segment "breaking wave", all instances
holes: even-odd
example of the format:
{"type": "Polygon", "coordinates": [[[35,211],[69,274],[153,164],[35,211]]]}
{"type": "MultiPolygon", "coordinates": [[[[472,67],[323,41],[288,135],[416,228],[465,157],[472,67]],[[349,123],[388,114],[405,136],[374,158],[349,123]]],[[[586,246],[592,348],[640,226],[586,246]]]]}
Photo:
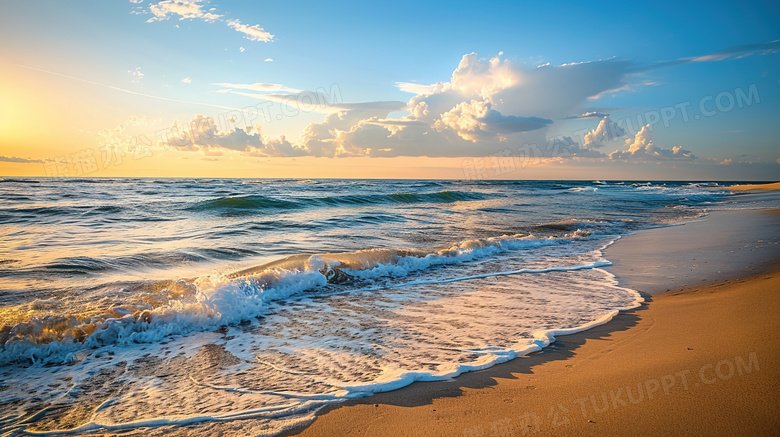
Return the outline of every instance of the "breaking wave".
{"type": "MultiPolygon", "coordinates": [[[[140,286],[119,304],[113,302],[101,309],[99,304],[85,314],[70,314],[58,313],[59,302],[55,300],[38,300],[15,309],[21,311],[36,310],[41,315],[0,328],[0,364],[11,362],[66,362],[74,359],[71,354],[82,347],[98,347],[115,344],[146,343],[159,341],[170,336],[212,329],[265,315],[270,303],[281,301],[304,293],[338,286],[365,289],[382,280],[395,280],[416,272],[444,266],[482,260],[501,253],[554,245],[564,245],[575,239],[587,237],[589,232],[577,230],[563,238],[536,238],[531,235],[509,235],[478,240],[469,240],[430,249],[369,249],[343,253],[299,254],[229,274],[210,274],[191,279],[181,279],[140,286]]],[[[555,267],[490,273],[486,276],[600,267],[607,264],[594,263],[587,265],[555,267]]],[[[452,278],[433,281],[450,282],[452,278]]]]}

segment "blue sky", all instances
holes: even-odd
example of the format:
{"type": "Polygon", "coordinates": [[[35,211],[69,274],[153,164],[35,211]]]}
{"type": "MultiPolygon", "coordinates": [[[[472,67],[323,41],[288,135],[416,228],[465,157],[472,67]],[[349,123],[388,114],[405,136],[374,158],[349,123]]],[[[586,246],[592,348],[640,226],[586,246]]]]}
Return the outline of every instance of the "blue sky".
{"type": "Polygon", "coordinates": [[[149,159],[100,166],[94,175],[247,175],[262,167],[264,175],[368,177],[376,171],[361,172],[368,162],[400,177],[461,177],[473,166],[482,166],[501,153],[513,156],[515,172],[487,171],[491,177],[575,177],[591,170],[594,178],[622,177],[639,169],[649,177],[667,178],[691,174],[705,178],[720,177],[777,179],[780,174],[780,129],[775,122],[780,114],[780,5],[776,2],[656,2],[651,4],[632,2],[396,2],[380,5],[351,2],[228,2],[180,0],[128,2],[116,1],[6,1],[0,25],[5,123],[0,122],[0,171],[5,174],[51,174],[52,162],[64,162],[70,176],[79,171],[72,155],[91,149],[97,153],[108,145],[132,152],[132,138],[149,139],[149,159]],[[170,141],[162,131],[173,129],[191,140],[170,141]],[[268,108],[268,117],[251,117],[246,108],[268,108]],[[171,171],[171,164],[185,161],[189,170],[171,171]],[[528,146],[536,147],[532,163],[528,165],[528,146]],[[46,133],[34,132],[44,122],[46,133]],[[563,144],[564,153],[549,144],[563,144]],[[668,119],[655,122],[659,113],[668,119]]]}

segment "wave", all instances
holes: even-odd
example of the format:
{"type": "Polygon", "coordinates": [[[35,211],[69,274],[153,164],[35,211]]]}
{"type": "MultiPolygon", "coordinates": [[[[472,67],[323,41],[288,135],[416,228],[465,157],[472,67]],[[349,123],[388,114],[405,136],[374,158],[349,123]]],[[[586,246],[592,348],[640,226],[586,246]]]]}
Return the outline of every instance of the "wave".
{"type": "Polygon", "coordinates": [[[635,190],[642,192],[644,196],[651,195],[676,196],[703,198],[719,198],[730,194],[729,190],[717,189],[710,187],[702,186],[698,184],[693,184],[682,186],[676,186],[654,185],[647,183],[648,184],[635,185],[635,190]]]}
{"type": "Polygon", "coordinates": [[[264,196],[254,195],[249,196],[229,197],[224,197],[201,202],[189,208],[193,210],[230,209],[290,209],[300,207],[297,202],[282,200],[264,196]]]}
{"type": "Polygon", "coordinates": [[[579,192],[594,192],[598,190],[598,188],[596,187],[572,187],[563,192],[567,192],[572,193],[579,192]]]}
{"type": "MultiPolygon", "coordinates": [[[[167,413],[129,419],[112,420],[104,415],[93,415],[84,423],[73,423],[69,429],[46,430],[30,429],[27,420],[19,423],[18,432],[46,435],[80,434],[94,432],[115,432],[144,429],[158,431],[170,427],[193,426],[203,423],[231,422],[250,419],[264,421],[265,430],[274,435],[289,429],[292,425],[310,421],[317,410],[326,405],[399,389],[418,381],[423,382],[448,380],[467,372],[481,370],[543,349],[556,341],[556,337],[580,332],[607,323],[621,311],[633,309],[640,305],[644,298],[632,290],[622,289],[634,295],[619,304],[594,314],[592,318],[558,328],[549,327],[530,331],[528,335],[517,337],[506,346],[469,347],[463,351],[470,353],[470,360],[466,362],[448,362],[434,367],[422,365],[412,369],[387,364],[375,378],[364,380],[332,380],[323,375],[330,388],[325,391],[311,391],[289,390],[282,387],[254,388],[234,384],[218,384],[196,375],[189,377],[193,383],[210,389],[212,393],[235,393],[249,397],[263,397],[264,403],[227,404],[221,410],[201,411],[189,411],[185,414],[171,415],[167,413]]],[[[283,369],[256,356],[253,361],[276,370],[295,375],[310,376],[305,372],[283,369]]],[[[128,402],[129,406],[121,404],[126,400],[117,395],[100,406],[114,404],[114,408],[133,407],[131,398],[128,402]]],[[[614,276],[601,270],[605,274],[607,287],[618,287],[614,276]]],[[[572,270],[593,268],[589,265],[582,265],[558,270],[572,270]]],[[[79,397],[78,386],[73,392],[79,397]]]]}
{"type": "Polygon", "coordinates": [[[494,197],[496,195],[476,192],[440,191],[439,192],[417,193],[370,194],[316,197],[293,197],[282,199],[272,197],[257,195],[230,197],[223,197],[199,202],[187,209],[201,211],[218,210],[224,211],[237,210],[288,210],[311,207],[364,205],[381,204],[450,203],[463,201],[482,200],[494,197]]]}
{"type": "MultiPolygon", "coordinates": [[[[479,240],[468,240],[445,246],[428,249],[369,249],[343,253],[298,254],[229,274],[212,274],[186,280],[163,281],[145,286],[131,292],[123,288],[124,301],[118,305],[115,300],[102,310],[94,310],[81,314],[57,313],[60,303],[56,300],[36,301],[17,308],[21,313],[40,314],[34,318],[0,328],[0,364],[15,362],[67,362],[75,360],[73,353],[83,348],[140,343],[154,343],[172,335],[180,335],[235,324],[264,315],[272,302],[283,301],[310,291],[331,289],[340,286],[339,291],[348,291],[344,285],[357,289],[371,288],[384,278],[394,280],[418,271],[483,259],[505,252],[555,245],[565,245],[576,239],[587,237],[587,233],[575,232],[563,238],[536,238],[531,235],[509,235],[479,240]]],[[[498,275],[524,273],[539,273],[569,269],[596,268],[603,264],[596,263],[586,266],[559,266],[543,269],[494,273],[498,275]]],[[[460,279],[446,278],[441,281],[469,279],[464,277],[460,279]]]]}
{"type": "Polygon", "coordinates": [[[2,178],[1,180],[0,178],[0,183],[13,183],[34,184],[38,184],[41,182],[37,180],[23,179],[10,179],[2,178]]]}
{"type": "Polygon", "coordinates": [[[146,269],[176,266],[185,263],[203,262],[216,255],[227,256],[232,253],[236,256],[252,252],[244,249],[225,247],[216,247],[198,250],[201,254],[182,251],[154,252],[147,252],[121,256],[96,258],[85,256],[68,257],[58,258],[47,263],[22,268],[11,271],[0,271],[0,277],[5,276],[36,274],[49,274],[54,273],[72,275],[86,275],[110,271],[141,271],[146,269]]]}

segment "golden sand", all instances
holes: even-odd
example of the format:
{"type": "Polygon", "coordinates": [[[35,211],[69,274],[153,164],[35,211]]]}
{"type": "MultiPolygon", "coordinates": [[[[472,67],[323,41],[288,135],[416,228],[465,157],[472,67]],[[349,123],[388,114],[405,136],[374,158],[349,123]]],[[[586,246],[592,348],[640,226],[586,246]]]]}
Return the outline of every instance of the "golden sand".
{"type": "Polygon", "coordinates": [[[738,185],[726,187],[724,188],[733,191],[738,191],[761,190],[780,190],[780,181],[775,183],[762,184],[744,185],[738,185]]]}

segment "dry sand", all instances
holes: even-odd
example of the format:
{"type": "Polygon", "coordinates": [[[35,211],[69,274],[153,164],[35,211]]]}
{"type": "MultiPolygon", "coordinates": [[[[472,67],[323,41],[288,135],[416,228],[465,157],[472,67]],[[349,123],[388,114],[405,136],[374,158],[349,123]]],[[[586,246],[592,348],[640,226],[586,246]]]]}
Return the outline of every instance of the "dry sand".
{"type": "Polygon", "coordinates": [[[738,185],[734,186],[726,187],[725,188],[732,191],[737,191],[760,190],[780,190],[780,181],[775,183],[762,184],[744,185],[738,185]]]}
{"type": "MultiPolygon", "coordinates": [[[[780,435],[780,274],[776,257],[773,270],[744,279],[732,279],[689,286],[682,291],[646,296],[647,302],[633,311],[621,313],[609,323],[578,334],[561,337],[542,352],[444,382],[416,383],[403,389],[350,401],[322,410],[313,424],[287,434],[306,436],[484,436],[557,435],[780,435]]],[[[631,262],[617,269],[619,278],[630,279],[631,262]]],[[[632,244],[630,236],[617,244],[641,248],[641,233],[632,244]]],[[[729,261],[743,271],[748,260],[736,256],[729,261]]],[[[734,254],[714,251],[720,262],[734,254]]],[[[699,244],[691,237],[690,244],[699,244]]]]}

